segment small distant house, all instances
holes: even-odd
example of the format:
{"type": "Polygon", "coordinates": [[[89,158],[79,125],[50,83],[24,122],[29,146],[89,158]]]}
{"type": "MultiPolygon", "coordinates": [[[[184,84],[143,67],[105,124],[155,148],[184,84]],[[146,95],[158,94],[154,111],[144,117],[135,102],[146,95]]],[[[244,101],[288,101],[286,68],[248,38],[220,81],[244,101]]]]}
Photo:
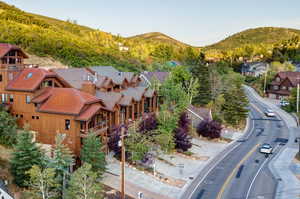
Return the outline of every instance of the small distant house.
{"type": "Polygon", "coordinates": [[[150,87],[152,82],[155,80],[159,80],[157,81],[161,84],[169,77],[170,73],[168,72],[161,72],[159,71],[155,72],[151,72],[145,71],[141,73],[140,76],[141,79],[140,86],[143,86],[150,87]]]}
{"type": "Polygon", "coordinates": [[[285,98],[289,96],[292,89],[293,88],[297,87],[297,84],[300,83],[300,72],[297,72],[288,71],[284,72],[280,72],[276,74],[272,82],[268,85],[267,96],[270,98],[276,99],[280,99],[285,98]]]}
{"type": "Polygon", "coordinates": [[[241,73],[246,76],[252,76],[257,77],[262,75],[266,72],[268,67],[268,63],[261,62],[258,62],[254,63],[244,63],[241,68],[241,73]]]}

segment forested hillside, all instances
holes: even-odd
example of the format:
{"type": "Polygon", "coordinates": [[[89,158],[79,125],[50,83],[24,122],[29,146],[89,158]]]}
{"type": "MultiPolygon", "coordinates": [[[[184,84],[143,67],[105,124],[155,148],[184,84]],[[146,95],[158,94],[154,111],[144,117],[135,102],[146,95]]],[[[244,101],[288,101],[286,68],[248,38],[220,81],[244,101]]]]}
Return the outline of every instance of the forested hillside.
{"type": "Polygon", "coordinates": [[[73,20],[64,21],[30,13],[27,13],[13,6],[8,5],[0,1],[0,42],[12,43],[20,46],[25,49],[28,53],[41,57],[45,57],[57,60],[65,65],[76,67],[82,67],[94,65],[111,65],[121,70],[132,71],[166,69],[165,63],[168,61],[177,61],[185,65],[194,65],[199,58],[200,52],[204,53],[206,60],[224,60],[232,62],[237,61],[260,59],[261,60],[288,60],[297,57],[299,53],[298,37],[300,34],[300,30],[281,28],[274,28],[270,27],[251,29],[238,33],[219,42],[213,45],[201,48],[191,46],[158,32],[147,33],[127,38],[79,25],[73,20]]]}
{"type": "Polygon", "coordinates": [[[172,44],[166,44],[162,42],[150,42],[137,39],[128,39],[113,35],[99,30],[95,30],[84,26],[77,25],[76,21],[63,21],[50,18],[25,12],[13,6],[0,2],[0,42],[6,42],[19,45],[30,53],[40,56],[49,56],[60,61],[64,64],[76,67],[81,67],[91,65],[113,65],[120,69],[137,71],[145,69],[150,65],[156,62],[163,63],[167,60],[176,60],[184,62],[189,55],[190,50],[185,53],[187,47],[183,46],[178,47],[172,44]]]}

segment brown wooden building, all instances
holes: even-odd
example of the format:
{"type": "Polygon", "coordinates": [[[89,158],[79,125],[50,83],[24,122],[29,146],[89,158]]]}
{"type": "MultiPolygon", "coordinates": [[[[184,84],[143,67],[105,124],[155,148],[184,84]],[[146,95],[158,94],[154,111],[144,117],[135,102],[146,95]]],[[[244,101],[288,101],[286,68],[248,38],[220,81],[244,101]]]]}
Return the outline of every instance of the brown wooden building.
{"type": "Polygon", "coordinates": [[[276,74],[272,82],[268,85],[267,94],[269,98],[278,99],[280,99],[285,98],[289,96],[292,89],[293,88],[297,87],[297,84],[300,83],[300,72],[294,72],[289,71],[285,72],[280,72],[276,74]]]}
{"type": "Polygon", "coordinates": [[[54,144],[56,133],[62,133],[66,134],[66,143],[77,157],[79,156],[83,138],[92,131],[106,139],[110,129],[123,122],[128,123],[139,118],[146,112],[152,112],[157,110],[157,105],[156,94],[153,90],[137,86],[140,80],[138,76],[128,72],[106,73],[101,74],[101,67],[87,69],[54,69],[49,71],[41,68],[31,68],[24,65],[22,61],[28,57],[19,47],[7,44],[0,44],[0,104],[6,108],[17,120],[18,125],[22,127],[29,123],[30,129],[37,132],[37,141],[44,144],[54,144]]]}

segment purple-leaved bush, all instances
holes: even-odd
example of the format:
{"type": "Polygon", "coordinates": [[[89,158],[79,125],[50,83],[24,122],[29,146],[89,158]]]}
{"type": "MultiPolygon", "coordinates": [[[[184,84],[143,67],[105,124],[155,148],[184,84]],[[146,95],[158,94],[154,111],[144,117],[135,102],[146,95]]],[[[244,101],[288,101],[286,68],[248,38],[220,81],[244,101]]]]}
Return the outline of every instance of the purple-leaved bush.
{"type": "Polygon", "coordinates": [[[178,128],[176,128],[174,133],[175,143],[175,147],[177,150],[186,151],[190,148],[192,147],[191,138],[192,137],[188,135],[190,128],[190,124],[191,122],[189,118],[188,119],[188,114],[185,112],[183,112],[180,116],[178,123],[178,128]]]}
{"type": "Polygon", "coordinates": [[[203,120],[202,123],[201,121],[197,127],[197,133],[202,136],[205,137],[212,138],[210,139],[218,138],[222,135],[221,134],[222,127],[220,123],[216,121],[212,120],[213,121],[203,120]]]}
{"type": "Polygon", "coordinates": [[[151,114],[145,114],[143,117],[142,121],[140,122],[138,131],[141,133],[146,133],[153,130],[157,129],[157,121],[156,117],[154,113],[149,113],[151,114]]]}

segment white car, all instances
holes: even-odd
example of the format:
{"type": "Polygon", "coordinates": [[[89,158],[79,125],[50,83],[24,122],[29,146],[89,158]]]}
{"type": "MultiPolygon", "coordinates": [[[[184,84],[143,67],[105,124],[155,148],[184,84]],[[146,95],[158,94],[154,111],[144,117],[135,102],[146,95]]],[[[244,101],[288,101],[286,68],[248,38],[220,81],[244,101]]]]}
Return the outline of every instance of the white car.
{"type": "Polygon", "coordinates": [[[275,117],[276,116],[273,110],[269,109],[265,112],[265,114],[266,116],[271,117],[275,117]]]}
{"type": "Polygon", "coordinates": [[[272,146],[269,144],[265,144],[267,143],[264,144],[260,147],[259,152],[265,154],[272,154],[273,150],[272,146]]]}
{"type": "Polygon", "coordinates": [[[289,104],[289,102],[284,100],[280,102],[280,104],[282,107],[290,105],[289,104]]]}

